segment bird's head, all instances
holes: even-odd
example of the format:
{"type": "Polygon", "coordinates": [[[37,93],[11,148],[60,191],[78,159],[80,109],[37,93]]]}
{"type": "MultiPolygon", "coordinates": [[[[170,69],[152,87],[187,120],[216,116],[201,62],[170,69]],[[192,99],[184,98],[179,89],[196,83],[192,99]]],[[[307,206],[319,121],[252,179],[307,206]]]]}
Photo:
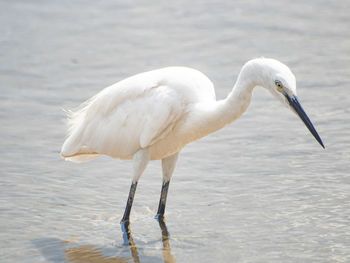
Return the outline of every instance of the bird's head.
{"type": "Polygon", "coordinates": [[[265,58],[261,58],[250,61],[255,69],[259,72],[256,76],[259,76],[255,84],[260,85],[266,88],[285,105],[292,110],[295,114],[299,116],[309,130],[322,147],[325,148],[321,138],[320,137],[317,132],[300,103],[297,96],[296,87],[296,79],[294,75],[291,71],[288,66],[276,60],[272,59],[265,58]]]}

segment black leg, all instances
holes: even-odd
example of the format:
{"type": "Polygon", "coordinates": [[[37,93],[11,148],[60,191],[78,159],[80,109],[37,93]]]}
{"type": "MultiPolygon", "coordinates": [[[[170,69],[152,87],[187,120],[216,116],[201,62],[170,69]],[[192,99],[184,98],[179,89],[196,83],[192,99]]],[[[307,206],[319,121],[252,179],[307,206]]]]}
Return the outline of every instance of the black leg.
{"type": "Polygon", "coordinates": [[[168,182],[163,182],[162,187],[160,199],[157,213],[156,217],[158,220],[162,220],[164,219],[164,215],[166,203],[167,195],[170,181],[166,181],[168,182]]]}
{"type": "Polygon", "coordinates": [[[137,182],[133,182],[130,188],[129,196],[127,202],[125,210],[123,217],[121,221],[121,223],[129,221],[130,213],[134,198],[135,192],[136,192],[137,182]]]}

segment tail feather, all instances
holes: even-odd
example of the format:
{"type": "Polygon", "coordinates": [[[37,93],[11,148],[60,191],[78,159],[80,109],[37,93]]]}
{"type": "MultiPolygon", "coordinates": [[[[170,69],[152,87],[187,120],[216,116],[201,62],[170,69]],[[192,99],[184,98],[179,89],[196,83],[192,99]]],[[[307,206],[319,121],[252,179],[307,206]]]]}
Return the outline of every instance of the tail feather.
{"type": "Polygon", "coordinates": [[[62,147],[61,156],[67,160],[75,162],[84,162],[95,158],[101,154],[99,154],[90,149],[86,149],[85,142],[86,138],[90,138],[87,135],[87,128],[88,124],[92,122],[92,119],[96,116],[95,112],[104,112],[99,108],[103,108],[107,105],[104,100],[101,100],[105,94],[105,89],[100,92],[91,98],[81,104],[77,109],[73,110],[65,110],[66,115],[67,119],[68,132],[68,136],[62,147]]]}
{"type": "Polygon", "coordinates": [[[86,162],[96,158],[100,155],[96,153],[97,154],[78,154],[71,156],[63,155],[65,154],[61,153],[61,157],[68,161],[76,162],[77,163],[86,162]]]}
{"type": "Polygon", "coordinates": [[[61,157],[67,160],[74,162],[85,162],[93,159],[99,156],[99,154],[94,152],[88,152],[82,148],[82,138],[84,134],[84,124],[86,121],[86,114],[93,101],[96,97],[92,97],[92,98],[83,103],[74,111],[70,110],[65,110],[66,115],[67,119],[68,132],[68,136],[63,145],[61,151],[61,157]]]}

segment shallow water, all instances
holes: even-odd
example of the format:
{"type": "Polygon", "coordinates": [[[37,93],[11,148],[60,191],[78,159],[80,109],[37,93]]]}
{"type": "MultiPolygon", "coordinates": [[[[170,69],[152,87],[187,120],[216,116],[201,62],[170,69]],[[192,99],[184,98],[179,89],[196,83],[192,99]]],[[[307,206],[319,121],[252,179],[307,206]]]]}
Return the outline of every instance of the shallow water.
{"type": "Polygon", "coordinates": [[[304,262],[350,262],[350,95],[349,91],[350,81],[350,5],[345,1],[231,1],[222,2],[206,1],[148,2],[111,1],[94,1],[0,1],[0,59],[0,124],[0,165],[1,169],[0,186],[0,262],[304,262]],[[326,151],[319,146],[298,118],[265,91],[257,88],[250,107],[240,120],[222,130],[188,146],[183,150],[169,190],[166,220],[171,239],[162,238],[161,229],[153,217],[156,211],[161,185],[160,163],[152,161],[140,181],[131,216],[131,227],[134,246],[125,246],[119,223],[125,204],[131,179],[131,163],[105,157],[80,165],[63,161],[58,154],[65,135],[63,108],[73,108],[106,86],[132,74],[168,65],[182,65],[196,68],[207,74],[215,84],[218,98],[223,98],[230,90],[242,64],[249,59],[258,56],[274,57],[288,64],[297,76],[299,98],[325,143],[326,151]]]}

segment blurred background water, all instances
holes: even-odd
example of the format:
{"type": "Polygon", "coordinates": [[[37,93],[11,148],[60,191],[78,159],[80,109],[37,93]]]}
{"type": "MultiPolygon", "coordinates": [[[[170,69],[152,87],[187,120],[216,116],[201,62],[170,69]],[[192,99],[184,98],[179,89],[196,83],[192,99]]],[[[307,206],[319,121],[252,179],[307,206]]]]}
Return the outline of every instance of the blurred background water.
{"type": "Polygon", "coordinates": [[[0,262],[299,262],[350,262],[350,92],[350,5],[348,1],[254,1],[92,1],[44,0],[20,1],[0,1],[0,125],[0,228],[0,262]],[[218,99],[224,98],[230,91],[243,63],[252,58],[262,56],[276,58],[287,64],[297,76],[299,98],[325,143],[326,150],[322,149],[297,117],[261,88],[256,88],[250,108],[237,122],[216,133],[189,145],[183,150],[169,190],[167,209],[167,224],[171,239],[163,243],[158,223],[154,220],[161,186],[160,162],[151,162],[140,181],[131,217],[131,230],[136,247],[124,246],[119,221],[122,216],[131,180],[131,162],[104,157],[80,165],[60,160],[59,151],[65,137],[64,108],[73,108],[105,87],[133,74],[169,65],[182,65],[196,68],[208,75],[215,84],[218,99]]]}

